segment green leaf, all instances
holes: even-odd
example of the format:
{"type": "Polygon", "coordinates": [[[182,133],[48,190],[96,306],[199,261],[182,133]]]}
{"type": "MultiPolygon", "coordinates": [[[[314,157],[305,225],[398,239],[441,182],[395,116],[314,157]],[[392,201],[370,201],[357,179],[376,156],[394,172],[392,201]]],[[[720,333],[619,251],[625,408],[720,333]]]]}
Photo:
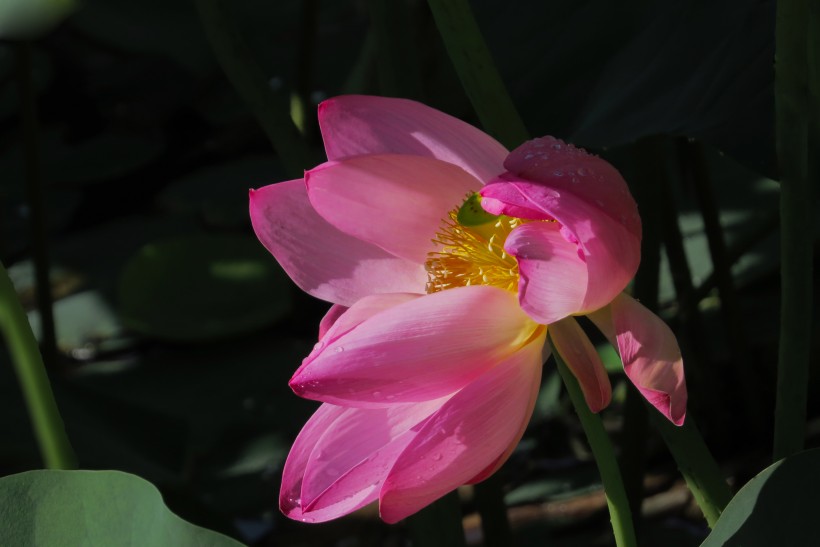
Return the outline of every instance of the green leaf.
{"type": "Polygon", "coordinates": [[[735,0],[672,2],[585,0],[574,2],[524,2],[512,9],[502,1],[474,2],[474,11],[515,102],[533,135],[553,134],[585,146],[600,147],[629,143],[643,136],[664,133],[696,137],[717,146],[766,174],[776,171],[773,131],[773,97],[774,11],[770,3],[735,0]]]}
{"type": "Polygon", "coordinates": [[[146,245],[127,264],[120,279],[119,296],[121,315],[126,326],[148,336],[177,341],[208,341],[260,329],[280,318],[289,311],[291,303],[290,282],[275,262],[255,239],[239,236],[202,236],[180,237],[146,245]]]}
{"type": "Polygon", "coordinates": [[[48,33],[70,14],[76,7],[76,2],[72,0],[3,0],[0,4],[0,39],[21,40],[36,39],[48,33]]]}
{"type": "Polygon", "coordinates": [[[820,449],[812,449],[781,460],[767,468],[746,484],[729,503],[709,537],[702,543],[701,547],[747,547],[780,545],[787,546],[806,546],[816,544],[818,535],[817,516],[820,511],[820,449]]]}
{"type": "Polygon", "coordinates": [[[0,479],[0,544],[39,547],[55,547],[64,545],[119,546],[239,546],[239,542],[217,533],[193,525],[176,516],[166,507],[158,490],[150,483],[136,476],[116,471],[64,471],[42,470],[17,474],[0,479]]]}

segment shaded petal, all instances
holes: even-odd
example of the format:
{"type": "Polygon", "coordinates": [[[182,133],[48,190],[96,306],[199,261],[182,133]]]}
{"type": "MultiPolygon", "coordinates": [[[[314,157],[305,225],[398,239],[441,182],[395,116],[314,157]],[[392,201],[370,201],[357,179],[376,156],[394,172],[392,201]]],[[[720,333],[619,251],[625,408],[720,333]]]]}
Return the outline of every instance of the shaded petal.
{"type": "Polygon", "coordinates": [[[343,308],[344,312],[334,319],[327,316],[335,312],[332,308],[321,322],[326,325],[327,329],[319,339],[326,344],[332,343],[340,337],[350,331],[364,321],[385,310],[414,299],[423,297],[424,295],[408,293],[392,293],[369,296],[362,298],[349,308],[343,308]],[[333,323],[328,325],[331,319],[333,323]]]}
{"type": "Polygon", "coordinates": [[[348,408],[332,425],[317,442],[306,467],[302,487],[302,503],[308,512],[332,506],[337,509],[351,505],[350,500],[365,499],[372,501],[372,494],[378,491],[396,459],[416,434],[414,430],[445,403],[447,398],[428,402],[393,406],[381,409],[362,409],[348,408]]]}
{"type": "Polygon", "coordinates": [[[322,340],[325,336],[327,332],[339,318],[342,315],[349,309],[347,306],[343,306],[338,304],[331,305],[331,307],[323,317],[319,325],[318,340],[322,340]]]}
{"type": "MultiPolygon", "coordinates": [[[[498,470],[508,459],[518,445],[528,426],[529,420],[522,422],[516,435],[503,454],[490,465],[468,481],[467,484],[476,484],[488,478],[498,470]]],[[[544,337],[543,346],[541,352],[540,364],[543,364],[548,360],[551,354],[551,350],[550,346],[546,341],[546,337],[544,337]]],[[[539,384],[539,389],[534,392],[532,400],[533,409],[536,403],[538,394],[541,388],[539,384]]],[[[528,411],[531,416],[532,409],[528,411]]],[[[540,376],[537,383],[540,384],[540,376]]]]}
{"type": "Polygon", "coordinates": [[[395,255],[422,264],[433,247],[432,240],[447,212],[461,205],[466,195],[478,190],[480,184],[477,179],[454,165],[435,159],[416,156],[388,155],[370,155],[353,157],[338,161],[326,163],[305,174],[310,202],[322,217],[342,232],[376,245],[395,255]]]}
{"type": "Polygon", "coordinates": [[[580,384],[586,402],[592,412],[597,413],[608,405],[611,400],[611,385],[603,363],[598,353],[576,320],[570,317],[549,325],[549,333],[554,349],[563,359],[580,384]]]}
{"type": "Polygon", "coordinates": [[[561,234],[559,224],[552,222],[534,222],[524,224],[514,229],[508,237],[504,245],[505,251],[517,259],[519,267],[519,282],[518,291],[520,304],[523,310],[535,320],[543,324],[549,324],[572,314],[583,308],[587,289],[587,265],[578,255],[577,246],[567,241],[561,234]]]}
{"type": "Polygon", "coordinates": [[[346,414],[351,409],[330,405],[321,405],[303,428],[292,446],[284,466],[279,501],[280,511],[291,519],[308,522],[323,522],[346,514],[377,499],[378,491],[363,491],[358,495],[352,496],[348,502],[339,507],[329,506],[307,513],[303,508],[301,492],[306,468],[314,448],[325,432],[346,414]]]}
{"type": "Polygon", "coordinates": [[[483,208],[494,214],[503,214],[531,219],[555,219],[563,226],[568,240],[578,244],[584,255],[588,269],[587,288],[582,307],[575,312],[584,313],[604,306],[622,290],[634,275],[640,259],[641,227],[636,205],[629,192],[626,183],[614,167],[601,159],[551,137],[545,137],[526,143],[512,152],[504,163],[508,172],[493,180],[481,190],[483,208]]]}
{"type": "Polygon", "coordinates": [[[394,523],[412,514],[496,464],[500,456],[509,454],[509,446],[518,438],[531,415],[539,388],[541,372],[541,353],[544,342],[544,329],[541,334],[507,359],[478,378],[456,394],[423,424],[414,438],[398,458],[384,483],[380,497],[380,512],[382,519],[389,523],[394,523]]]}
{"type": "Polygon", "coordinates": [[[678,343],[671,329],[657,316],[627,294],[621,294],[609,306],[588,315],[619,351],[627,375],[644,397],[675,425],[681,425],[685,419],[687,395],[683,364],[678,343]]]}
{"type": "Polygon", "coordinates": [[[393,153],[431,157],[457,165],[481,181],[486,181],[502,172],[507,150],[490,136],[465,122],[420,103],[405,99],[352,95],[331,98],[319,104],[319,122],[328,159],[333,160],[356,155],[393,153]]]}
{"type": "MultiPolygon", "coordinates": [[[[379,407],[404,402],[426,401],[450,394],[460,389],[519,349],[532,335],[538,326],[520,308],[513,293],[491,286],[471,286],[443,291],[405,302],[374,315],[348,332],[331,340],[331,331],[304,362],[291,380],[290,385],[297,395],[330,403],[362,407],[379,407]]],[[[355,304],[348,313],[357,309],[355,304]]]]}
{"type": "Polygon", "coordinates": [[[295,283],[306,292],[320,299],[347,306],[351,305],[362,297],[373,293],[410,292],[424,292],[427,278],[424,268],[419,264],[401,259],[371,244],[342,233],[319,216],[309,203],[304,182],[300,179],[270,185],[250,192],[250,215],[255,234],[295,283]]]}

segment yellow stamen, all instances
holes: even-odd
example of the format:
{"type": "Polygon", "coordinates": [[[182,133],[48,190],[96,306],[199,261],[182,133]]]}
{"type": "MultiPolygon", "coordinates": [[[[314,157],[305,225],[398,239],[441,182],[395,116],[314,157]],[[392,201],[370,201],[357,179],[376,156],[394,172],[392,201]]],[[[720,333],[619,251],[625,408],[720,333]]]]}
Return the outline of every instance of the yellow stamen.
{"type": "Polygon", "coordinates": [[[456,287],[475,285],[490,285],[517,292],[519,275],[518,265],[514,257],[508,255],[503,248],[506,238],[513,229],[527,221],[502,215],[490,222],[476,226],[464,226],[457,221],[459,208],[455,208],[442,223],[442,225],[432,242],[441,249],[429,253],[425,266],[428,273],[427,293],[432,293],[456,287]]]}

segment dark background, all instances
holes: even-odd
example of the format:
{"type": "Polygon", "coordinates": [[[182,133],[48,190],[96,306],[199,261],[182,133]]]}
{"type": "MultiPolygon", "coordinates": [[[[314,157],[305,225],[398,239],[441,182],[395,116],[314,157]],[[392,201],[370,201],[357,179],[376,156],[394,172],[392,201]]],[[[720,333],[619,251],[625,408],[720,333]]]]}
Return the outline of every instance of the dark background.
{"type": "MultiPolygon", "coordinates": [[[[171,509],[194,523],[224,532],[251,545],[403,545],[405,528],[381,525],[372,509],[334,523],[309,526],[288,522],[276,508],[281,467],[292,440],[315,406],[290,394],[286,381],[315,342],[318,321],[328,306],[297,291],[253,236],[247,212],[247,190],[289,178],[283,162],[216,62],[194,2],[183,0],[88,0],[61,25],[33,45],[33,72],[41,130],[40,144],[59,358],[48,366],[61,410],[82,469],[125,469],[157,484],[171,509]]],[[[774,4],[766,1],[481,1],[472,3],[482,30],[522,117],[533,135],[551,134],[602,153],[632,181],[651,164],[670,193],[651,215],[677,221],[696,295],[682,301],[663,253],[658,308],[677,332],[684,352],[693,414],[727,474],[739,485],[765,466],[770,456],[779,303],[776,163],[773,130],[774,4]],[[692,154],[705,159],[724,238],[735,261],[732,272],[739,305],[729,317],[709,280],[712,268],[702,215],[691,180],[692,154]]],[[[318,101],[347,92],[411,97],[478,125],[424,2],[297,0],[243,0],[224,3],[230,20],[268,80],[271,103],[295,115],[318,162],[323,154],[315,116],[318,101]]],[[[593,461],[552,365],[547,363],[542,395],[525,439],[501,474],[519,544],[607,545],[608,520],[593,461]]],[[[36,309],[15,68],[17,44],[0,41],[0,252],[37,331],[36,309]]],[[[697,545],[707,531],[660,440],[649,433],[647,521],[640,527],[648,545],[697,545]]],[[[4,352],[0,364],[0,473],[9,474],[42,466],[20,394],[4,352]]],[[[603,349],[616,388],[613,405],[602,414],[617,443],[626,386],[613,350],[603,349]]],[[[810,389],[810,444],[818,446],[817,360],[810,389]]],[[[469,491],[464,491],[467,536],[476,538],[477,526],[469,491]]],[[[647,203],[641,203],[646,228],[647,203]]]]}

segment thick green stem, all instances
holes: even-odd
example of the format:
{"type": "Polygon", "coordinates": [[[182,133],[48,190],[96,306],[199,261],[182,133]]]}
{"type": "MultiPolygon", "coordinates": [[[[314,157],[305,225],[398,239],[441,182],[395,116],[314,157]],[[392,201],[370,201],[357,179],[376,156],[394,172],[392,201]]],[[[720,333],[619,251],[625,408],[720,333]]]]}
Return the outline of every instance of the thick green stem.
{"type": "Polygon", "coordinates": [[[200,17],[211,45],[224,72],[239,94],[247,104],[262,127],[290,175],[294,177],[301,177],[305,169],[316,163],[312,160],[308,147],[291,118],[289,112],[289,97],[271,89],[268,78],[264,74],[260,66],[254,62],[250,50],[223,0],[196,0],[200,17]]]}
{"type": "Polygon", "coordinates": [[[458,493],[455,491],[448,494],[407,519],[406,524],[409,529],[412,545],[416,547],[466,547],[466,542],[462,522],[462,515],[458,493]]]}
{"type": "Polygon", "coordinates": [[[5,268],[0,263],[0,328],[6,341],[21,387],[26,402],[36,438],[46,467],[50,469],[76,469],[76,460],[65,431],[64,425],[58,409],[38,347],[24,311],[5,268]]]}
{"type": "Polygon", "coordinates": [[[415,29],[412,23],[411,10],[405,0],[386,2],[382,0],[368,0],[368,7],[371,25],[377,45],[377,61],[379,86],[382,93],[386,95],[412,98],[422,100],[422,70],[415,39],[412,35],[415,29]]]}
{"type": "MultiPolygon", "coordinates": [[[[661,250],[659,220],[660,196],[658,183],[659,172],[663,167],[662,157],[641,154],[642,147],[635,147],[634,153],[635,173],[631,186],[641,214],[643,229],[643,236],[641,242],[641,264],[636,274],[633,291],[635,298],[652,311],[657,311],[661,250]]],[[[646,451],[649,426],[649,418],[642,394],[631,385],[626,395],[620,458],[619,462],[634,521],[640,535],[641,525],[641,510],[643,498],[643,482],[646,464],[646,451]]]]}
{"type": "Polygon", "coordinates": [[[484,547],[506,547],[513,544],[511,528],[507,516],[507,508],[505,504],[500,473],[496,473],[486,480],[475,485],[475,503],[480,516],[484,547]]]}
{"type": "Polygon", "coordinates": [[[485,130],[509,148],[514,148],[529,138],[527,130],[510,97],[486,45],[467,0],[427,0],[432,12],[437,26],[466,93],[478,115],[485,130]]]}
{"type": "MultiPolygon", "coordinates": [[[[298,58],[296,73],[296,105],[298,118],[302,124],[296,124],[307,142],[309,143],[317,128],[317,119],[309,106],[311,102],[312,79],[314,66],[315,48],[318,20],[318,0],[302,0],[301,17],[299,33],[298,58]]],[[[295,118],[292,113],[291,118],[295,118]]]]}
{"type": "MultiPolygon", "coordinates": [[[[816,30],[816,23],[809,24],[810,14],[807,0],[779,0],[776,6],[776,52],[775,77],[776,129],[781,188],[780,206],[781,216],[781,304],[780,339],[774,433],[774,461],[778,460],[801,450],[804,446],[808,376],[811,340],[812,292],[812,231],[813,200],[811,179],[819,173],[814,169],[816,150],[810,150],[809,134],[817,134],[816,106],[809,103],[809,43],[815,44],[815,38],[808,40],[809,29],[816,30]]],[[[816,69],[812,67],[812,89],[816,90],[816,69]]],[[[816,53],[812,51],[811,57],[814,64],[816,53]]]]}
{"type": "MultiPolygon", "coordinates": [[[[756,223],[747,231],[742,234],[727,250],[727,259],[731,267],[757,245],[776,231],[779,226],[779,210],[773,210],[766,212],[757,212],[756,223]]],[[[691,296],[696,304],[703,300],[717,285],[717,277],[714,271],[700,283],[694,290],[691,296]]]]}
{"type": "MultiPolygon", "coordinates": [[[[694,188],[703,221],[721,304],[721,314],[730,351],[732,368],[743,392],[744,408],[751,423],[760,423],[764,420],[758,400],[757,390],[747,369],[749,358],[743,325],[744,321],[735,289],[731,269],[732,264],[728,254],[720,221],[719,208],[712,190],[711,178],[701,145],[680,137],[677,142],[682,174],[688,177],[694,188]]],[[[686,298],[695,298],[693,289],[686,298]]],[[[690,304],[696,307],[698,302],[694,301],[690,304]]]]}
{"type": "Polygon", "coordinates": [[[22,140],[25,152],[25,164],[27,199],[30,214],[31,244],[35,270],[37,305],[40,318],[42,352],[44,361],[50,366],[55,366],[57,357],[56,332],[53,311],[53,303],[50,278],[50,264],[47,245],[47,216],[45,208],[44,192],[40,175],[39,138],[39,128],[35,90],[32,80],[32,58],[31,44],[27,42],[17,43],[17,77],[21,108],[21,120],[22,140]]]}
{"type": "Polygon", "coordinates": [[[707,447],[691,415],[687,415],[684,424],[679,427],[672,424],[663,416],[654,409],[649,409],[651,417],[673,456],[688,486],[705,517],[709,526],[713,527],[731,497],[730,491],[723,475],[707,447]]]}
{"type": "Polygon", "coordinates": [[[553,351],[559,372],[566,386],[575,409],[588,440],[602,480],[609,510],[613,530],[617,547],[637,546],[629,503],[618,466],[614,450],[599,416],[591,412],[587,405],[578,382],[557,352],[553,351]]]}

